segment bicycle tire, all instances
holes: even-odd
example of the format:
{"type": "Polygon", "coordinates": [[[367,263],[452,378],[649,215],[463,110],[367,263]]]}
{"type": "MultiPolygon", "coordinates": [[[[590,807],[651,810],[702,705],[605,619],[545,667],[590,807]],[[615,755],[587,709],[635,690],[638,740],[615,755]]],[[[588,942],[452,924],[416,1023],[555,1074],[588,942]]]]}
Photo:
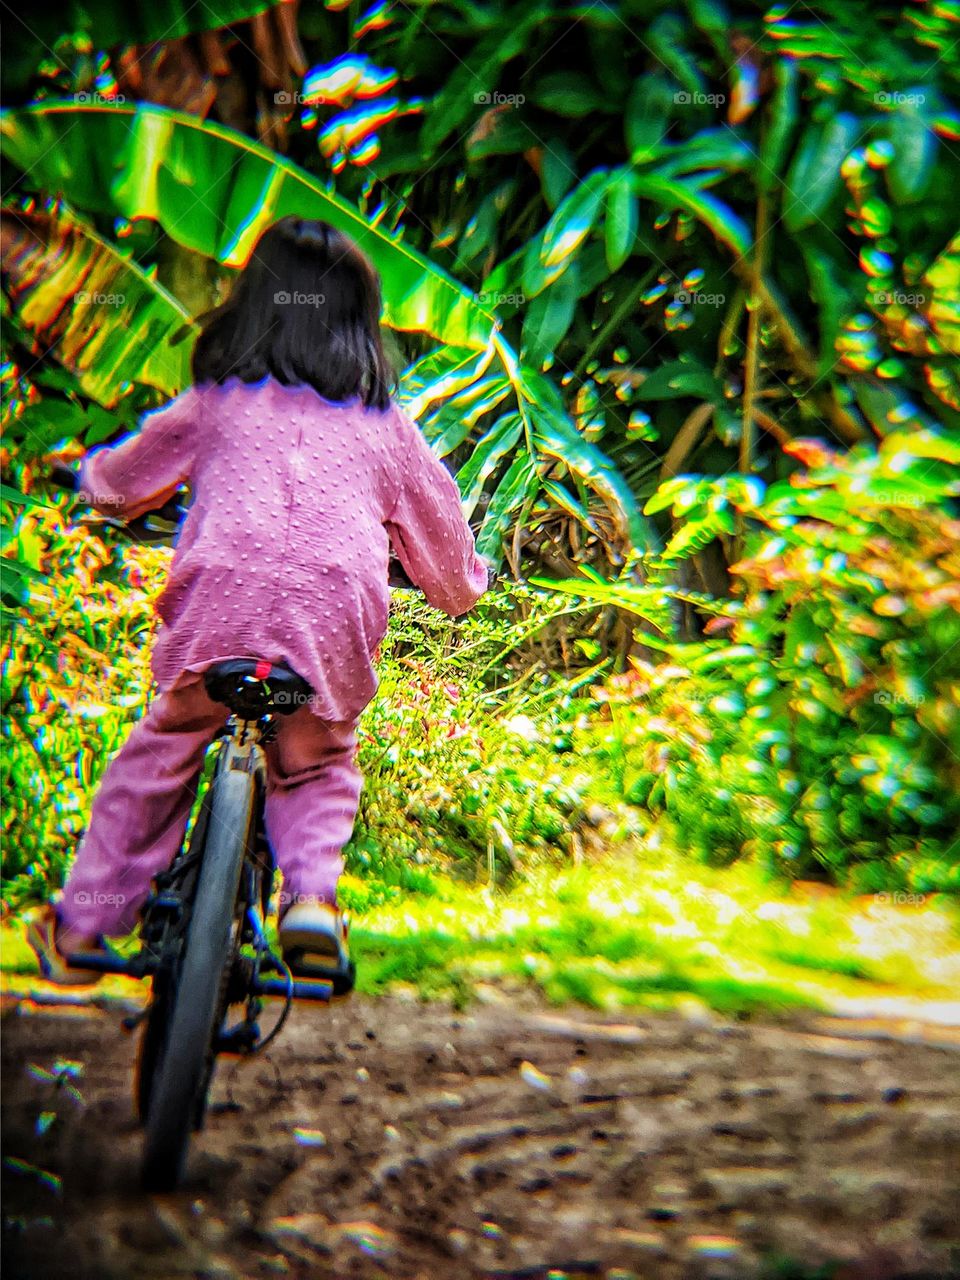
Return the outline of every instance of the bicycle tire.
{"type": "MultiPolygon", "coordinates": [[[[154,1079],[167,1042],[177,987],[177,973],[180,967],[178,957],[164,965],[153,977],[151,1003],[141,1035],[135,1073],[134,1094],[137,1118],[144,1125],[148,1117],[154,1079]]],[[[202,801],[201,809],[187,846],[178,858],[186,860],[202,855],[209,823],[212,794],[209,789],[202,801]]],[[[197,870],[188,872],[186,895],[192,902],[196,890],[197,870]]]]}
{"type": "Polygon", "coordinates": [[[156,1064],[146,1125],[142,1178],[144,1188],[154,1191],[172,1190],[179,1182],[184,1168],[191,1133],[203,1111],[215,1046],[233,954],[230,944],[242,864],[249,842],[256,795],[256,778],[250,771],[229,768],[229,753],[213,780],[214,794],[205,850],[196,889],[177,988],[162,1057],[156,1064]]]}

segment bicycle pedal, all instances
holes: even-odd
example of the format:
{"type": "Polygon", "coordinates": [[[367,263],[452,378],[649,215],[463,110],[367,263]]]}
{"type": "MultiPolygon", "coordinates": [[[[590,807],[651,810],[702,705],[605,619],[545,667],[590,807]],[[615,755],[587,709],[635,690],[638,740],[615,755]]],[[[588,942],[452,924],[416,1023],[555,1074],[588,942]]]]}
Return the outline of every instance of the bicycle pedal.
{"type": "Polygon", "coordinates": [[[288,953],[285,958],[292,976],[296,980],[319,980],[330,983],[333,988],[333,996],[348,995],[355,985],[355,964],[350,960],[338,965],[331,956],[326,964],[320,957],[312,958],[311,954],[298,948],[288,953]]]}

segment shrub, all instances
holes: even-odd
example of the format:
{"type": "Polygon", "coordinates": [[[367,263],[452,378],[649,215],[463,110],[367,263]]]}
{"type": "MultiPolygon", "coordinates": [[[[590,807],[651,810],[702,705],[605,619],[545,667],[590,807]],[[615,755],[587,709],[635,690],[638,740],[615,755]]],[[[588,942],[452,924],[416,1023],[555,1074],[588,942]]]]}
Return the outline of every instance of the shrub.
{"type": "Polygon", "coordinates": [[[810,440],[787,447],[811,468],[766,489],[757,479],[679,477],[663,486],[647,510],[669,507],[687,519],[643,586],[566,583],[565,589],[647,613],[647,602],[672,567],[717,535],[731,541],[734,529],[745,524],[745,554],[733,567],[735,601],[713,603],[708,633],[727,632],[726,638],[666,645],[671,661],[658,667],[633,659],[631,672],[610,681],[607,692],[628,762],[627,795],[670,817],[679,845],[714,863],[752,855],[793,876],[820,874],[869,890],[891,883],[922,891],[960,888],[960,523],[950,510],[960,447],[929,431],[887,436],[876,450],[863,445],[843,457],[810,440]]]}

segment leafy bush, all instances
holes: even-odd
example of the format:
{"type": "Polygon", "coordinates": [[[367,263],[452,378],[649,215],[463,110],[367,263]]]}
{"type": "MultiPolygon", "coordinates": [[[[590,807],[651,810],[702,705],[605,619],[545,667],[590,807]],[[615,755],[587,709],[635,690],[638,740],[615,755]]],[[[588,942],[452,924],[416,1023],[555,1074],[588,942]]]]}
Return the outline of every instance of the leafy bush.
{"type": "MultiPolygon", "coordinates": [[[[351,870],[372,873],[376,893],[431,888],[430,868],[452,865],[463,878],[479,875],[503,882],[516,868],[579,849],[577,831],[593,780],[571,749],[574,721],[586,704],[577,691],[597,674],[595,668],[558,682],[524,648],[564,608],[559,600],[520,586],[494,593],[471,617],[454,623],[411,592],[398,593],[380,659],[381,685],[362,722],[360,761],[366,780],[359,821],[346,859],[351,870]]],[[[17,610],[9,615],[3,643],[5,838],[4,896],[9,907],[43,897],[61,882],[85,823],[95,785],[145,703],[151,685],[147,651],[153,627],[152,607],[169,561],[168,550],[111,546],[53,507],[18,508],[4,557],[27,575],[17,610]]],[[[347,895],[356,907],[370,897],[356,880],[347,895]]]]}
{"type": "MultiPolygon", "coordinates": [[[[626,796],[670,816],[679,845],[714,863],[750,854],[793,876],[821,873],[868,889],[900,884],[919,891],[960,888],[960,523],[950,511],[960,446],[930,432],[890,434],[875,451],[864,445],[841,457],[817,442],[798,442],[789,449],[811,468],[766,489],[758,480],[677,477],[662,488],[647,510],[671,506],[688,519],[653,569],[661,575],[708,538],[730,536],[745,521],[745,555],[732,568],[739,600],[714,603],[708,633],[729,629],[729,638],[666,646],[672,661],[656,667],[634,659],[631,672],[608,683],[617,750],[626,761],[626,796]]],[[[648,601],[657,591],[655,581],[644,586],[569,582],[564,589],[649,615],[648,601]]]]}
{"type": "Polygon", "coordinates": [[[6,619],[2,645],[4,840],[4,896],[8,906],[40,897],[60,882],[86,821],[93,788],[145,702],[150,679],[146,645],[153,626],[152,608],[169,556],[157,548],[129,547],[118,554],[84,528],[71,527],[57,509],[49,508],[29,510],[20,516],[5,551],[26,571],[32,571],[24,606],[6,619]]]}

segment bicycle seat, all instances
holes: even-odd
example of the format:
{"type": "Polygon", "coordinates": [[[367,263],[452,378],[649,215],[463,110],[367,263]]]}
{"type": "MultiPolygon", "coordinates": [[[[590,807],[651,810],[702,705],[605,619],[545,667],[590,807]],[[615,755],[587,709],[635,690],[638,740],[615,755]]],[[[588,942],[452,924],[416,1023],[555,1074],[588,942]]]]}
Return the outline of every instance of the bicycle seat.
{"type": "Polygon", "coordinates": [[[232,659],[214,664],[204,672],[204,682],[208,694],[213,701],[225,704],[234,715],[246,720],[256,720],[268,714],[288,715],[309,704],[314,694],[309,684],[289,668],[254,659],[232,659]]]}

